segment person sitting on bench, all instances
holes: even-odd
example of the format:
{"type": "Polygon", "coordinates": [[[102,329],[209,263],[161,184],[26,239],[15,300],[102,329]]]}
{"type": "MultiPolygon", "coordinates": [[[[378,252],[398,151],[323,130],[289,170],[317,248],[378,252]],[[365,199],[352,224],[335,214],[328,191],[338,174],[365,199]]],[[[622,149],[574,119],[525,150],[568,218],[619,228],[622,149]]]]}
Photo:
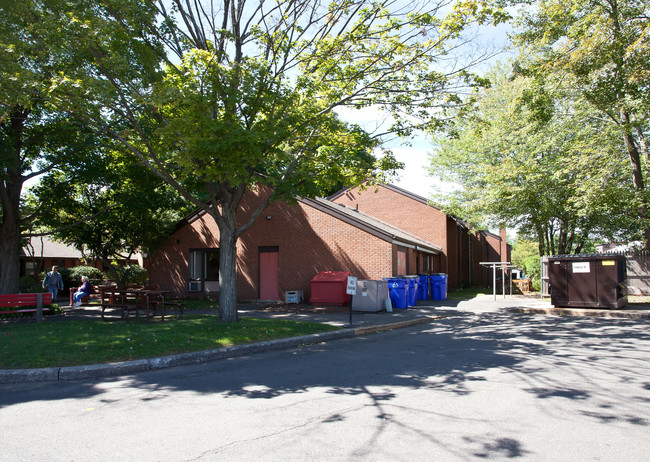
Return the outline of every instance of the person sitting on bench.
{"type": "Polygon", "coordinates": [[[92,293],[93,289],[88,277],[86,276],[81,276],[82,284],[74,294],[73,297],[75,307],[82,305],[82,299],[92,293]]]}

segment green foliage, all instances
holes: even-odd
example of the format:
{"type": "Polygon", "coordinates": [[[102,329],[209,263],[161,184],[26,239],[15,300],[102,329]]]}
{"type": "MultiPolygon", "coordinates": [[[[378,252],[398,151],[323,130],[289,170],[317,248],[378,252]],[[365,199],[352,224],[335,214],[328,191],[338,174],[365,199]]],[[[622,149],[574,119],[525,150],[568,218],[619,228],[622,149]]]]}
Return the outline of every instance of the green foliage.
{"type": "Polygon", "coordinates": [[[81,280],[82,276],[87,276],[93,285],[101,284],[104,280],[105,276],[103,272],[97,268],[90,266],[76,266],[78,267],[69,268],[69,276],[71,280],[71,287],[77,287],[81,284],[81,280]]]}
{"type": "Polygon", "coordinates": [[[515,67],[519,74],[554,82],[568,82],[574,92],[592,108],[594,117],[613,127],[628,157],[627,180],[633,187],[634,196],[627,200],[626,208],[631,218],[634,217],[637,238],[642,237],[650,246],[650,197],[647,190],[648,161],[650,153],[647,135],[650,130],[648,111],[650,107],[650,94],[647,87],[650,82],[650,20],[647,2],[632,0],[622,0],[614,2],[602,2],[595,0],[551,0],[536,3],[534,8],[523,9],[518,21],[519,33],[513,37],[522,50],[515,67]]]}
{"type": "Polygon", "coordinates": [[[106,265],[113,259],[120,259],[139,250],[152,251],[169,233],[171,229],[190,209],[187,203],[177,193],[131,157],[105,146],[97,145],[95,150],[87,156],[86,169],[80,169],[76,172],[80,182],[72,185],[67,184],[64,191],[58,191],[67,181],[59,175],[51,175],[43,179],[26,198],[28,205],[45,208],[34,225],[54,230],[54,235],[60,240],[84,250],[90,260],[102,262],[106,265]]]}
{"type": "Polygon", "coordinates": [[[139,265],[124,265],[112,264],[112,273],[116,276],[118,285],[121,287],[127,285],[142,285],[149,280],[149,276],[147,270],[139,265]]]}
{"type": "MultiPolygon", "coordinates": [[[[30,312],[26,313],[4,313],[5,311],[9,311],[21,309],[27,307],[0,307],[0,319],[6,319],[8,320],[18,318],[34,318],[35,314],[30,312]]],[[[53,303],[49,305],[45,305],[43,306],[49,308],[49,310],[43,310],[43,316],[48,316],[60,314],[64,311],[57,303],[53,303]]],[[[37,293],[40,291],[34,291],[33,293],[37,293]]]]}
{"type": "Polygon", "coordinates": [[[637,229],[629,214],[633,193],[625,150],[614,127],[602,121],[589,105],[560,82],[548,83],[530,78],[512,78],[504,68],[495,68],[490,76],[494,85],[479,94],[473,110],[465,117],[456,119],[451,136],[437,139],[436,149],[431,158],[431,172],[463,186],[446,199],[455,214],[475,223],[497,225],[503,222],[538,241],[539,253],[550,254],[580,252],[593,236],[619,237],[632,235],[637,229]]]}
{"type": "Polygon", "coordinates": [[[28,275],[20,277],[20,293],[37,293],[43,291],[42,284],[43,279],[38,279],[31,276],[28,275]]]}
{"type": "MultiPolygon", "coordinates": [[[[114,141],[113,150],[130,154],[189,202],[212,216],[219,227],[222,251],[220,305],[223,319],[236,320],[235,243],[271,200],[324,195],[337,185],[356,185],[365,180],[383,181],[401,166],[388,151],[375,157],[383,141],[446,123],[446,110],[464,105],[458,93],[485,81],[469,72],[472,62],[449,66],[454,51],[462,45],[462,30],[477,16],[480,22],[503,19],[501,8],[480,8],[471,4],[445,21],[438,15],[446,2],[401,5],[390,1],[346,0],[290,2],[263,0],[254,9],[232,2],[176,2],[167,10],[161,2],[82,0],[26,0],[26,7],[37,21],[19,21],[17,38],[21,45],[40,44],[45,50],[51,46],[80,65],[64,69],[48,80],[47,91],[59,110],[72,115],[79,124],[114,141]],[[356,125],[344,123],[334,114],[337,108],[369,109],[391,121],[370,134],[356,125]],[[236,222],[245,192],[264,186],[271,196],[236,222]]],[[[89,182],[97,187],[74,190],[78,205],[92,207],[119,184],[89,182]]],[[[125,239],[101,234],[99,225],[92,235],[92,243],[111,241],[113,250],[125,239]]],[[[103,226],[104,233],[119,233],[115,226],[103,226]]],[[[155,220],[144,223],[142,229],[154,229],[155,220]]],[[[101,203],[106,208],[117,204],[112,198],[101,203]]],[[[129,218],[120,223],[126,227],[138,222],[129,218]]],[[[131,241],[122,250],[131,251],[131,241]]]]}
{"type": "Polygon", "coordinates": [[[537,242],[520,237],[518,237],[513,245],[511,259],[513,264],[522,270],[527,278],[531,279],[534,287],[539,287],[541,283],[541,279],[540,270],[541,272],[540,261],[539,245],[537,242]]]}

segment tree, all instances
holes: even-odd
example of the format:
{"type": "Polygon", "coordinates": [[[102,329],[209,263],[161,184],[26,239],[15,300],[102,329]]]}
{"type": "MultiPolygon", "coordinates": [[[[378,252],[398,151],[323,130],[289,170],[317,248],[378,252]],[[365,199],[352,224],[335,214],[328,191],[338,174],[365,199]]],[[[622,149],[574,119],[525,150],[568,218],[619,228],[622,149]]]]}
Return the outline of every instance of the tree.
{"type": "Polygon", "coordinates": [[[34,46],[34,42],[24,37],[22,23],[34,18],[24,16],[21,6],[8,4],[0,10],[0,111],[0,293],[16,293],[20,291],[19,285],[21,230],[33,219],[33,215],[24,215],[21,211],[21,195],[24,183],[35,177],[65,167],[68,159],[74,164],[75,152],[84,151],[86,142],[84,136],[68,124],[70,119],[50,111],[47,106],[47,90],[53,71],[57,66],[64,67],[70,63],[53,46],[47,49],[34,46]]]}
{"type": "MultiPolygon", "coordinates": [[[[51,92],[52,82],[78,68],[89,50],[67,44],[61,25],[66,9],[60,8],[58,16],[41,14],[47,9],[32,2],[9,2],[0,9],[0,98],[0,219],[0,293],[19,292],[20,254],[23,239],[36,235],[52,234],[79,248],[91,246],[94,258],[105,260],[119,252],[151,245],[178,215],[164,211],[163,206],[171,206],[183,213],[177,194],[149,172],[131,158],[116,158],[107,138],[99,136],[54,106],[55,96],[51,92]],[[75,202],[82,190],[96,192],[93,202],[75,202]],[[25,191],[24,185],[37,177],[41,180],[31,193],[25,191]],[[84,241],[92,227],[101,239],[84,241]],[[114,230],[113,239],[108,239],[100,231],[114,230]],[[116,172],[130,176],[117,178],[116,172]]],[[[68,7],[65,2],[48,1],[50,8],[68,7]]]]}
{"type": "Polygon", "coordinates": [[[118,268],[112,262],[122,260],[129,261],[135,252],[152,252],[160,242],[166,238],[175,224],[191,211],[187,203],[171,188],[131,157],[110,149],[110,145],[104,147],[104,151],[87,157],[85,161],[85,176],[72,185],[67,185],[63,194],[53,194],[63,182],[54,175],[50,175],[33,188],[27,198],[28,203],[39,204],[44,209],[34,226],[43,230],[49,230],[54,237],[81,250],[92,265],[101,262],[112,279],[119,281],[118,268]]]}
{"type": "Polygon", "coordinates": [[[441,138],[432,159],[431,171],[464,187],[452,197],[452,212],[475,222],[497,224],[503,222],[538,240],[539,255],[579,253],[592,235],[615,236],[635,227],[628,215],[632,189],[624,156],[624,149],[611,126],[601,120],[588,104],[573,95],[570,89],[548,86],[531,78],[510,78],[506,68],[498,68],[489,75],[494,85],[480,94],[475,109],[467,117],[458,119],[449,139],[441,138]]]}
{"type": "Polygon", "coordinates": [[[537,240],[530,240],[526,239],[519,234],[513,245],[511,260],[513,265],[523,270],[527,278],[531,279],[532,287],[539,291],[541,284],[541,268],[537,240]]]}
{"type": "Polygon", "coordinates": [[[618,131],[627,153],[631,177],[636,194],[635,200],[640,226],[643,230],[646,247],[650,247],[650,212],[646,181],[647,160],[650,156],[647,140],[650,100],[648,91],[650,60],[650,19],[647,2],[635,0],[575,0],[569,1],[552,0],[535,3],[535,8],[525,9],[519,21],[521,32],[515,36],[516,42],[527,47],[517,63],[518,71],[523,75],[534,75],[559,78],[568,74],[580,95],[602,114],[618,131]]]}
{"type": "Polygon", "coordinates": [[[463,103],[456,93],[478,82],[464,65],[453,66],[452,52],[461,45],[460,33],[467,18],[460,13],[446,21],[437,15],[446,2],[417,4],[393,1],[335,0],[325,3],[315,0],[279,1],[263,0],[250,3],[243,0],[212,2],[194,0],[180,1],[90,0],[49,2],[31,1],[43,17],[60,17],[67,42],[88,55],[75,72],[63,73],[49,91],[59,97],[58,106],[96,132],[113,138],[191,203],[214,217],[220,232],[220,318],[226,321],[236,321],[236,242],[271,200],[317,195],[334,181],[352,185],[369,178],[379,181],[399,166],[388,151],[369,169],[353,161],[379,148],[384,136],[405,135],[441,122],[441,110],[463,103]],[[346,106],[385,112],[394,122],[373,135],[336,118],[334,109],[346,106]],[[239,224],[236,220],[245,191],[261,186],[269,187],[273,194],[239,224]]]}

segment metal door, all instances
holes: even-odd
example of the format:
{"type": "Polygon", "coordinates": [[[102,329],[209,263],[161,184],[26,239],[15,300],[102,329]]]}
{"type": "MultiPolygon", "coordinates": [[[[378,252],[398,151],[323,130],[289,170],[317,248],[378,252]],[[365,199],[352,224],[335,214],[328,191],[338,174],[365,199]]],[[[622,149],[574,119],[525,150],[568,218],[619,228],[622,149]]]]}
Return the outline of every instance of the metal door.
{"type": "Polygon", "coordinates": [[[260,300],[279,300],[279,251],[272,249],[260,248],[259,256],[260,266],[260,300]]]}
{"type": "Polygon", "coordinates": [[[396,275],[399,276],[403,276],[407,274],[407,251],[397,250],[397,271],[396,275]]]}

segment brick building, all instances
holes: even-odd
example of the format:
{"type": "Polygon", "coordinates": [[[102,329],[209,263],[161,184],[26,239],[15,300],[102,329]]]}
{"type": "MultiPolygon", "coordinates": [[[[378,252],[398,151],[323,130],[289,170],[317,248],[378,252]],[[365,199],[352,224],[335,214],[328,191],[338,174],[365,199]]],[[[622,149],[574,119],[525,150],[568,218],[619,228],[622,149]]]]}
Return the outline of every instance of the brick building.
{"type": "MultiPolygon", "coordinates": [[[[280,201],[270,204],[255,222],[240,238],[237,245],[237,287],[239,299],[283,299],[286,291],[302,290],[306,301],[310,299],[310,280],[321,271],[349,271],[361,279],[377,279],[402,274],[412,274],[422,270],[439,272],[442,248],[424,238],[377,219],[361,211],[321,199],[301,199],[293,206],[280,201]]],[[[219,230],[213,219],[204,212],[197,212],[184,219],[165,243],[149,258],[150,282],[162,289],[169,290],[180,296],[193,295],[210,296],[219,291],[218,273],[219,261],[219,230]]],[[[249,192],[244,199],[241,209],[249,210],[261,202],[263,192],[249,192]]]]}
{"type": "MultiPolygon", "coordinates": [[[[333,202],[355,208],[437,245],[441,248],[441,254],[433,272],[440,272],[448,274],[448,286],[453,289],[478,285],[486,286],[491,284],[490,270],[481,266],[479,262],[492,261],[510,261],[510,251],[506,241],[506,231],[502,229],[499,236],[484,230],[472,231],[467,224],[456,218],[445,214],[442,210],[432,205],[427,199],[395,186],[387,184],[366,189],[350,188],[340,191],[329,198],[333,202]]],[[[417,271],[429,272],[415,264],[417,271]]]]}

